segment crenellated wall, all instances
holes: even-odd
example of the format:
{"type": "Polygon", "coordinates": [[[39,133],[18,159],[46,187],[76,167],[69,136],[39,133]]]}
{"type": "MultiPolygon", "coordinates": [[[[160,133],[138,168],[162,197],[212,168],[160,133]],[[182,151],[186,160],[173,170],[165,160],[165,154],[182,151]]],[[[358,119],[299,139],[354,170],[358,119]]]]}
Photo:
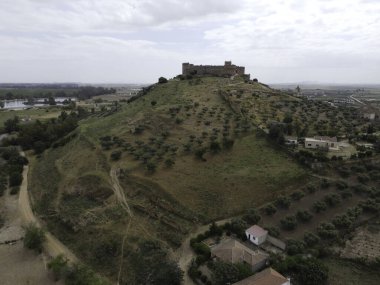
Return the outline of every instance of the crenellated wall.
{"type": "Polygon", "coordinates": [[[209,76],[213,76],[228,77],[236,75],[245,75],[245,67],[238,66],[231,64],[231,61],[226,61],[224,65],[223,66],[203,65],[195,65],[188,63],[183,63],[182,66],[182,75],[188,75],[209,76]]]}

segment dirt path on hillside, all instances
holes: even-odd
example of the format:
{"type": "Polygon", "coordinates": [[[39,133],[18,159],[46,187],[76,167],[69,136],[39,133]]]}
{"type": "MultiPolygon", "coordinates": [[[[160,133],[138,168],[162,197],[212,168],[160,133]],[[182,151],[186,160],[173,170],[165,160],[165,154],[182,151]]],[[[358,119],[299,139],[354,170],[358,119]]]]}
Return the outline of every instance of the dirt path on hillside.
{"type": "MultiPolygon", "coordinates": [[[[183,241],[181,246],[174,252],[174,257],[177,261],[179,266],[184,273],[184,276],[183,285],[195,285],[195,284],[190,277],[189,277],[187,272],[192,260],[197,257],[196,256],[190,245],[190,240],[198,235],[203,233],[207,231],[209,228],[211,224],[207,224],[209,225],[204,225],[199,227],[188,235],[188,237],[183,241]]],[[[217,226],[231,221],[232,218],[227,218],[229,219],[224,219],[216,222],[217,226]]]]}
{"type": "Polygon", "coordinates": [[[124,236],[122,241],[121,254],[121,258],[119,268],[117,285],[121,284],[120,283],[121,273],[123,269],[123,265],[124,247],[127,235],[128,235],[130,226],[132,221],[133,215],[126,198],[125,195],[124,190],[121,186],[118,178],[118,174],[117,170],[114,168],[110,170],[110,175],[112,187],[114,191],[116,197],[119,203],[126,212],[130,217],[129,221],[125,230],[124,236]]]}
{"type": "Polygon", "coordinates": [[[10,190],[8,189],[0,199],[0,211],[1,215],[4,220],[4,225],[0,229],[0,273],[1,279],[0,283],[3,285],[13,285],[18,284],[22,285],[26,284],[33,285],[45,285],[62,284],[62,282],[57,283],[53,281],[46,267],[46,257],[42,254],[38,255],[33,251],[25,249],[23,245],[23,240],[25,233],[22,227],[22,220],[18,205],[18,195],[10,195],[10,190]]]}
{"type": "MultiPolygon", "coordinates": [[[[19,199],[18,203],[20,214],[23,224],[35,223],[37,225],[41,227],[41,224],[37,217],[34,214],[31,208],[30,201],[27,188],[28,182],[28,175],[29,167],[27,164],[24,168],[22,176],[23,176],[23,180],[20,188],[19,199]]],[[[54,257],[62,253],[70,262],[78,262],[77,257],[64,245],[50,233],[47,232],[45,233],[46,239],[44,246],[45,251],[51,256],[54,257]]],[[[24,155],[23,151],[20,155],[24,155]]]]}
{"type": "Polygon", "coordinates": [[[133,215],[131,211],[128,203],[123,189],[120,184],[117,176],[118,176],[117,170],[115,169],[111,169],[110,174],[111,181],[114,192],[120,204],[131,218],[133,215]]]}

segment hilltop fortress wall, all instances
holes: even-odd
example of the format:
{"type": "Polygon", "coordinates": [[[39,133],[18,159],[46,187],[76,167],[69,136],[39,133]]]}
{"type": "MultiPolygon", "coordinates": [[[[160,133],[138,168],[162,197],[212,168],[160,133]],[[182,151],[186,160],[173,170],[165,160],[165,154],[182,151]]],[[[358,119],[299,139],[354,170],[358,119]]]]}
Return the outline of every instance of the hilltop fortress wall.
{"type": "Polygon", "coordinates": [[[225,64],[221,66],[205,65],[195,65],[188,63],[183,63],[182,66],[182,75],[186,76],[187,75],[211,76],[228,77],[234,76],[237,75],[248,76],[246,75],[245,74],[245,67],[237,66],[232,64],[231,61],[225,61],[225,64]]]}

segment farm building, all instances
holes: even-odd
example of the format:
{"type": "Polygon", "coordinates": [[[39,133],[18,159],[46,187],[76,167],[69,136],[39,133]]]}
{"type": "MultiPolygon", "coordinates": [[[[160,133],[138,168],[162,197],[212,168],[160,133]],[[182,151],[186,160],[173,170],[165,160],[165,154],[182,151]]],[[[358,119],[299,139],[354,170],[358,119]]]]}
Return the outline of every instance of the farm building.
{"type": "Polygon", "coordinates": [[[273,269],[272,268],[268,268],[256,274],[249,277],[238,282],[233,284],[234,285],[291,285],[290,280],[285,277],[273,269]]]}
{"type": "Polygon", "coordinates": [[[336,137],[318,136],[313,137],[315,138],[305,138],[305,148],[314,149],[323,148],[321,149],[334,150],[339,150],[339,144],[336,137]]]}
{"type": "Polygon", "coordinates": [[[252,227],[248,228],[245,232],[248,240],[255,244],[255,245],[259,245],[265,242],[267,238],[268,235],[268,231],[264,230],[264,229],[257,225],[253,225],[252,227]]]}
{"type": "Polygon", "coordinates": [[[211,256],[219,259],[225,262],[236,263],[245,263],[251,266],[252,271],[257,271],[265,267],[267,262],[270,256],[264,252],[260,250],[253,250],[236,240],[232,239],[227,239],[212,247],[211,248],[211,256]]]}

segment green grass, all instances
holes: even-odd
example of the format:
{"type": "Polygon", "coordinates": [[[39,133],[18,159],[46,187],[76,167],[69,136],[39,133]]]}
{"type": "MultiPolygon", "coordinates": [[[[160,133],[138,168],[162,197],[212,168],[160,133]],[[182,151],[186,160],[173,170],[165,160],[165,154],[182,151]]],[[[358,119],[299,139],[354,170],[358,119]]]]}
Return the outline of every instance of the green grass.
{"type": "Polygon", "coordinates": [[[331,258],[323,261],[328,266],[329,270],[329,284],[332,285],[375,285],[379,284],[380,275],[379,271],[369,269],[364,265],[360,265],[356,263],[344,260],[331,258]]]}
{"type": "Polygon", "coordinates": [[[30,118],[33,120],[43,120],[51,118],[55,118],[59,116],[61,109],[56,107],[50,107],[48,108],[34,108],[26,110],[0,110],[0,130],[2,130],[4,125],[4,122],[9,119],[11,119],[17,116],[21,119],[25,118],[30,118]]]}

